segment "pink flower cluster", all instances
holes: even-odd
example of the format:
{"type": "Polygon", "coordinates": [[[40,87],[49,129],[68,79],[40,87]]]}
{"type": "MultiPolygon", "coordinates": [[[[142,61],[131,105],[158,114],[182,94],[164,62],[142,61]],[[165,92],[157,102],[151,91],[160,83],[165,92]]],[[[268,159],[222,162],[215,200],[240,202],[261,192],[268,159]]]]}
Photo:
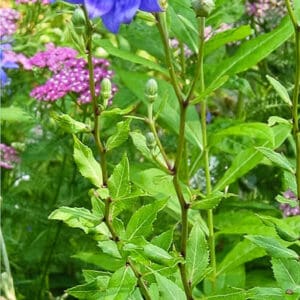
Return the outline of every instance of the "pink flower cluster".
{"type": "Polygon", "coordinates": [[[20,161],[20,159],[18,155],[16,150],[12,147],[2,143],[0,143],[0,168],[11,169],[15,166],[14,165],[20,161]]]}
{"type": "Polygon", "coordinates": [[[0,8],[0,37],[1,41],[6,37],[11,35],[14,34],[17,28],[17,24],[16,23],[20,16],[19,12],[13,9],[9,8],[0,8]]]}
{"type": "MultiPolygon", "coordinates": [[[[288,204],[284,203],[286,204],[280,204],[280,208],[282,211],[285,217],[291,216],[300,215],[300,209],[299,204],[294,207],[292,207],[288,204]]],[[[285,198],[290,199],[296,201],[297,201],[297,198],[295,194],[290,190],[287,191],[283,193],[283,194],[285,198]]]]}
{"type": "Polygon", "coordinates": [[[253,1],[247,1],[246,4],[246,11],[249,16],[254,18],[255,21],[259,23],[263,23],[268,21],[272,18],[277,17],[283,17],[285,13],[285,8],[284,1],[282,0],[255,0],[253,1]]]}
{"type": "MultiPolygon", "coordinates": [[[[33,89],[30,96],[38,100],[52,102],[57,100],[72,92],[78,95],[77,101],[81,104],[91,102],[91,96],[89,88],[89,74],[86,61],[84,59],[76,57],[78,53],[74,49],[65,47],[56,47],[52,44],[48,44],[46,50],[38,53],[29,59],[29,63],[34,67],[43,68],[50,70],[53,73],[51,78],[44,84],[33,89]]],[[[98,58],[93,58],[94,68],[94,72],[96,92],[97,97],[100,93],[100,85],[103,78],[111,78],[113,74],[112,70],[108,70],[110,64],[107,60],[98,58]]],[[[113,92],[116,92],[116,87],[113,87],[113,92]]]]}

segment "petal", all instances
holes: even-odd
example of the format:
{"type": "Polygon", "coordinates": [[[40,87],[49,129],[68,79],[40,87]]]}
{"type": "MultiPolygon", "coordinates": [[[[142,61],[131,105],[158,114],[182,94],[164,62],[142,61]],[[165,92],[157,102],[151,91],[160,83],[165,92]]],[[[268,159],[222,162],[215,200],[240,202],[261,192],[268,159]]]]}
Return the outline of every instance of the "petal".
{"type": "Polygon", "coordinates": [[[65,0],[63,1],[68,2],[72,4],[84,4],[84,0],[65,0]]]}
{"type": "Polygon", "coordinates": [[[0,67],[0,78],[1,86],[3,86],[8,82],[8,78],[5,72],[0,67]]]}
{"type": "Polygon", "coordinates": [[[115,1],[115,2],[114,6],[110,12],[102,16],[102,19],[104,24],[107,29],[114,33],[117,33],[122,22],[127,24],[131,22],[139,7],[140,3],[141,0],[118,0],[120,1],[115,1]]]}
{"type": "Polygon", "coordinates": [[[19,68],[18,64],[15,63],[10,61],[7,61],[3,63],[2,66],[3,68],[12,69],[19,68]]]}
{"type": "Polygon", "coordinates": [[[112,10],[115,1],[101,0],[85,0],[85,5],[89,14],[89,16],[90,18],[101,17],[106,14],[110,12],[112,10]]]}
{"type": "Polygon", "coordinates": [[[159,4],[158,1],[159,0],[141,0],[141,3],[139,7],[140,10],[150,12],[158,12],[162,11],[162,9],[159,4]]]}

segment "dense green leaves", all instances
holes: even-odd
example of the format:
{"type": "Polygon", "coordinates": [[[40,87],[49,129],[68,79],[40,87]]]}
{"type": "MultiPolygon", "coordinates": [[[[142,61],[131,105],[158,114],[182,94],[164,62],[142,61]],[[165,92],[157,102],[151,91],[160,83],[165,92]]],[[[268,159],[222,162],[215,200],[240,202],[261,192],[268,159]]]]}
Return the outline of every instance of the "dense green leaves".
{"type": "Polygon", "coordinates": [[[284,86],[278,81],[272,77],[267,75],[267,78],[270,83],[284,102],[290,106],[292,106],[292,102],[289,96],[288,92],[284,86]]]}
{"type": "Polygon", "coordinates": [[[74,138],[74,159],[81,174],[92,182],[95,186],[100,187],[102,186],[103,182],[102,176],[102,172],[99,164],[95,159],[91,150],[91,149],[82,143],[80,141],[75,135],[74,138]]]}
{"type": "Polygon", "coordinates": [[[129,134],[130,128],[130,124],[131,120],[127,120],[125,121],[124,121],[117,123],[117,130],[114,134],[109,137],[106,143],[106,147],[107,151],[109,151],[119,146],[124,143],[127,139],[129,134]]]}

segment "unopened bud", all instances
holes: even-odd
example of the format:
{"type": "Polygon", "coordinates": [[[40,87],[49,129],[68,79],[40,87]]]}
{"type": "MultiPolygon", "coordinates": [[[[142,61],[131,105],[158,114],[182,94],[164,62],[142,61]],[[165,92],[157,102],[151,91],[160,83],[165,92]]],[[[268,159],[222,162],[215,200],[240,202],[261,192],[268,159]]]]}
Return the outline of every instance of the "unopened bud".
{"type": "Polygon", "coordinates": [[[104,107],[106,107],[110,98],[112,97],[112,87],[110,79],[106,78],[104,78],[101,83],[101,95],[103,102],[104,107]]]}
{"type": "Polygon", "coordinates": [[[193,8],[195,12],[197,17],[208,17],[214,8],[215,6],[214,0],[192,0],[192,8],[193,8]]]}
{"type": "Polygon", "coordinates": [[[152,103],[156,100],[158,93],[157,95],[158,90],[158,86],[156,80],[154,79],[149,79],[147,83],[146,82],[145,95],[146,97],[149,102],[152,103]]]}
{"type": "Polygon", "coordinates": [[[77,7],[74,12],[72,17],[71,20],[75,28],[80,27],[85,27],[86,23],[85,15],[84,14],[83,10],[79,7],[77,7]]]}
{"type": "Polygon", "coordinates": [[[146,135],[146,143],[149,149],[154,149],[156,145],[156,142],[154,134],[152,132],[148,132],[146,135]]]}

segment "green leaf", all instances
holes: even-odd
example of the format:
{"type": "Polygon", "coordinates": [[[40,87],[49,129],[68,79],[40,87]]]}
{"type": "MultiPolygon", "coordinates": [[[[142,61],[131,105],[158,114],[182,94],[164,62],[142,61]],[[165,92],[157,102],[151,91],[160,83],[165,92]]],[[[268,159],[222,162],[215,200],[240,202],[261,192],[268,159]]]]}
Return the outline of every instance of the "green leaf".
{"type": "Polygon", "coordinates": [[[273,131],[267,124],[261,123],[244,123],[223,129],[217,132],[210,136],[209,140],[209,144],[212,145],[224,139],[224,137],[232,135],[237,136],[246,136],[250,137],[254,139],[260,139],[269,142],[272,146],[274,143],[274,136],[273,131]]]}
{"type": "MultiPolygon", "coordinates": [[[[231,75],[239,73],[244,71],[250,68],[269,55],[273,51],[286,41],[293,33],[293,29],[290,21],[288,18],[284,18],[280,25],[274,30],[269,33],[260,35],[257,37],[249,41],[247,41],[241,45],[236,53],[232,56],[216,66],[210,77],[216,80],[225,75],[231,75]]],[[[207,64],[206,69],[212,67],[207,64]]]]}
{"type": "Polygon", "coordinates": [[[114,47],[108,39],[98,39],[96,40],[95,41],[95,45],[99,47],[99,46],[103,48],[105,50],[111,55],[125,60],[126,61],[130,61],[130,62],[142,65],[150,69],[150,70],[154,70],[160,72],[166,76],[168,77],[170,73],[166,69],[161,67],[160,65],[155,62],[149,60],[135,54],[131,52],[114,47]]]}
{"type": "Polygon", "coordinates": [[[143,255],[149,259],[153,262],[164,266],[174,266],[177,264],[178,260],[172,256],[165,250],[157,246],[150,243],[148,243],[144,246],[143,247],[143,255]]]}
{"type": "Polygon", "coordinates": [[[258,246],[266,250],[269,255],[274,258],[282,258],[295,259],[299,259],[299,255],[296,252],[281,245],[275,238],[267,236],[251,235],[253,236],[249,235],[244,237],[246,238],[258,246]]]}
{"type": "Polygon", "coordinates": [[[245,38],[250,35],[251,35],[252,30],[250,26],[248,25],[244,25],[237,28],[232,29],[221,32],[215,35],[208,40],[205,44],[204,50],[204,54],[207,55],[214,51],[215,50],[228,43],[240,40],[245,38]]]}
{"type": "Polygon", "coordinates": [[[225,194],[225,193],[218,191],[216,191],[209,195],[208,195],[204,198],[197,201],[192,202],[191,207],[191,209],[198,209],[203,210],[212,209],[216,207],[221,201],[225,194]]]}
{"type": "Polygon", "coordinates": [[[202,279],[205,274],[205,271],[209,263],[209,254],[208,247],[204,232],[202,231],[199,223],[195,223],[190,233],[187,244],[186,267],[187,269],[188,279],[190,283],[191,281],[192,287],[196,286],[202,279]]]}
{"type": "Polygon", "coordinates": [[[126,263],[125,260],[115,258],[107,254],[101,252],[100,248],[97,253],[91,252],[80,252],[72,256],[73,257],[78,259],[84,262],[95,265],[96,266],[102,270],[109,271],[115,271],[120,268],[126,263]]]}
{"type": "Polygon", "coordinates": [[[109,272],[106,272],[94,270],[82,270],[83,276],[86,282],[90,282],[97,278],[98,277],[106,277],[108,284],[109,279],[111,275],[109,272]]]}
{"type": "Polygon", "coordinates": [[[107,141],[106,146],[107,151],[109,151],[119,146],[124,143],[127,139],[129,134],[130,128],[130,124],[131,120],[129,118],[128,120],[120,122],[117,123],[117,129],[116,133],[115,133],[109,137],[107,141]]]}
{"type": "Polygon", "coordinates": [[[133,293],[135,287],[137,282],[137,280],[132,270],[129,266],[124,266],[115,272],[112,276],[109,282],[104,300],[127,300],[131,293],[133,293]]]}
{"type": "Polygon", "coordinates": [[[168,230],[159,235],[154,237],[151,242],[152,244],[157,246],[167,251],[168,251],[172,243],[173,239],[173,229],[169,229],[171,230],[168,230]]]}
{"type": "Polygon", "coordinates": [[[289,96],[288,92],[284,86],[278,81],[272,77],[268,75],[266,76],[268,80],[273,87],[281,98],[282,98],[283,101],[291,107],[292,106],[292,102],[289,96]]]}
{"type": "Polygon", "coordinates": [[[300,23],[300,1],[298,0],[294,0],[293,2],[295,15],[297,20],[298,24],[300,23]]]}
{"type": "Polygon", "coordinates": [[[100,299],[103,297],[103,293],[106,289],[109,279],[109,277],[104,277],[100,276],[95,279],[85,284],[76,286],[69,289],[67,291],[68,294],[77,298],[78,299],[93,300],[100,299]]]}
{"type": "Polygon", "coordinates": [[[98,247],[101,248],[102,252],[108,254],[113,257],[121,259],[122,258],[118,248],[116,242],[111,240],[106,240],[108,241],[99,241],[98,243],[98,247]]]}
{"type": "Polygon", "coordinates": [[[127,196],[130,192],[129,171],[129,162],[126,154],[124,154],[121,161],[114,169],[113,173],[109,179],[108,182],[108,186],[111,197],[115,200],[117,200],[127,196]]]}
{"type": "MultiPolygon", "coordinates": [[[[252,169],[262,161],[263,156],[257,149],[253,148],[249,148],[240,152],[237,156],[233,161],[231,166],[227,170],[223,176],[215,186],[213,191],[222,190],[228,185],[234,182],[239,178],[246,174],[246,173],[252,169]]],[[[276,148],[280,146],[283,141],[287,138],[291,130],[290,126],[283,124],[279,124],[271,128],[274,132],[273,135],[275,139],[275,143],[273,146],[268,142],[263,143],[263,147],[268,146],[272,148],[276,148]]]]}
{"type": "Polygon", "coordinates": [[[173,282],[167,278],[163,276],[158,273],[155,273],[155,276],[158,286],[160,292],[162,297],[161,300],[179,300],[186,299],[185,292],[184,294],[183,290],[179,287],[173,282]]]}
{"type": "Polygon", "coordinates": [[[81,122],[79,122],[70,117],[69,115],[65,114],[60,114],[53,112],[51,115],[54,119],[58,125],[63,131],[74,134],[83,132],[84,133],[89,133],[91,132],[91,128],[88,125],[81,122]]]}
{"type": "Polygon", "coordinates": [[[216,90],[223,86],[227,81],[229,78],[230,77],[226,75],[222,77],[221,77],[217,80],[212,82],[204,91],[205,92],[200,93],[196,98],[191,101],[191,104],[196,104],[203,101],[203,100],[211,94],[216,90]]]}
{"type": "Polygon", "coordinates": [[[204,299],[211,300],[245,300],[246,298],[247,292],[245,291],[237,291],[235,292],[227,292],[222,294],[210,296],[209,296],[204,299]]]}
{"type": "Polygon", "coordinates": [[[284,296],[284,294],[283,290],[279,288],[261,287],[257,287],[250,289],[248,292],[248,297],[250,297],[246,299],[257,300],[282,300],[284,296]]]}
{"type": "MultiPolygon", "coordinates": [[[[284,291],[289,290],[294,291],[300,287],[300,265],[299,261],[288,259],[277,259],[273,258],[272,261],[272,266],[275,278],[278,283],[279,287],[281,287],[284,291]]],[[[300,292],[300,290],[297,291],[300,292]]]]}
{"type": "Polygon", "coordinates": [[[135,237],[142,236],[146,237],[151,233],[152,229],[152,225],[156,218],[158,211],[160,211],[165,206],[166,202],[166,200],[159,200],[161,201],[156,201],[153,203],[142,207],[135,212],[130,219],[126,229],[126,236],[129,241],[135,237]]]}
{"type": "Polygon", "coordinates": [[[84,208],[78,208],[64,207],[64,206],[57,209],[50,214],[48,218],[50,219],[59,220],[63,221],[65,223],[69,226],[74,228],[78,228],[82,229],[85,233],[89,233],[89,229],[93,228],[98,224],[100,223],[100,219],[96,216],[94,215],[88,210],[84,208]]]}
{"type": "Polygon", "coordinates": [[[274,163],[280,167],[294,174],[295,174],[295,171],[293,166],[287,159],[284,155],[280,154],[269,148],[263,147],[256,147],[256,149],[260,152],[266,157],[274,163]]]}
{"type": "Polygon", "coordinates": [[[103,183],[102,172],[99,163],[96,161],[90,148],[80,142],[80,141],[74,134],[74,152],[73,156],[77,166],[78,167],[81,174],[88,179],[96,186],[100,188],[101,187],[103,183]]]}
{"type": "Polygon", "coordinates": [[[11,123],[14,122],[27,122],[32,120],[32,117],[25,112],[22,108],[14,106],[9,106],[11,107],[1,107],[0,116],[0,121],[6,121],[11,123]]]}
{"type": "Polygon", "coordinates": [[[217,273],[218,275],[222,273],[227,272],[228,270],[236,268],[238,266],[246,263],[260,257],[265,256],[266,252],[262,249],[247,240],[243,240],[235,245],[227,254],[218,266],[217,273]]]}

